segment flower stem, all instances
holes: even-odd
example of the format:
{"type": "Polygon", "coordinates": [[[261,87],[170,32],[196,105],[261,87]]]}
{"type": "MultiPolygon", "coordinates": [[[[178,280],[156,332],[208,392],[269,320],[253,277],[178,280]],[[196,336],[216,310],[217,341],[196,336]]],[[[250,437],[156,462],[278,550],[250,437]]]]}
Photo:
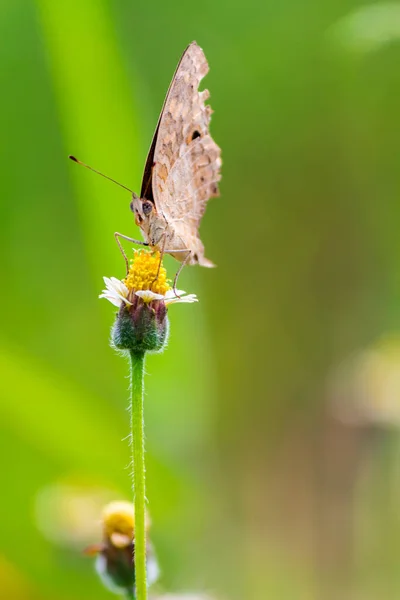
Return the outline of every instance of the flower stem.
{"type": "Polygon", "coordinates": [[[145,472],[144,449],[144,369],[145,353],[131,351],[131,422],[132,444],[133,482],[135,521],[135,572],[136,600],[147,600],[146,563],[146,542],[145,519],[145,472]]]}

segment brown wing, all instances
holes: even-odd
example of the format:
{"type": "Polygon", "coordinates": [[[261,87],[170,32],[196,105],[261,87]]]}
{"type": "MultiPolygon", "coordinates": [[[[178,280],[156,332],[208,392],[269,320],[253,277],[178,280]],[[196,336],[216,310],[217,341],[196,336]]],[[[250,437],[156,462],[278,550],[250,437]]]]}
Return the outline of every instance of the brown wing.
{"type": "Polygon", "coordinates": [[[198,236],[198,228],[209,198],[218,195],[218,182],[221,176],[219,171],[221,166],[220,149],[209,134],[209,126],[212,109],[205,102],[209,96],[208,90],[199,92],[198,88],[201,80],[209,70],[208,64],[201,48],[194,42],[188,46],[182,57],[170,86],[156,131],[151,150],[154,146],[154,155],[151,163],[153,196],[157,210],[164,215],[169,225],[179,230],[180,235],[189,239],[192,235],[198,236]]]}
{"type": "Polygon", "coordinates": [[[163,115],[165,106],[169,97],[170,91],[182,62],[182,61],[191,45],[196,42],[194,42],[187,47],[180,60],[177,66],[166,95],[159,117],[147,157],[142,179],[141,192],[140,197],[143,198],[150,199],[154,202],[151,182],[154,162],[154,156],[157,139],[159,130],[159,126],[163,115]]]}

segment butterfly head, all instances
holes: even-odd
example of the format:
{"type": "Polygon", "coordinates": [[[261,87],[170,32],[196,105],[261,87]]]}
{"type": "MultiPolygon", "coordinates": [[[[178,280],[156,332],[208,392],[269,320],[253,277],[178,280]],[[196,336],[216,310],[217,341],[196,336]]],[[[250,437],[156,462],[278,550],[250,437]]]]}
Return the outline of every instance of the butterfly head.
{"type": "Polygon", "coordinates": [[[154,211],[154,203],[146,199],[139,198],[136,194],[133,194],[130,206],[131,211],[135,214],[135,221],[138,226],[146,229],[146,226],[149,222],[152,215],[154,211]]]}

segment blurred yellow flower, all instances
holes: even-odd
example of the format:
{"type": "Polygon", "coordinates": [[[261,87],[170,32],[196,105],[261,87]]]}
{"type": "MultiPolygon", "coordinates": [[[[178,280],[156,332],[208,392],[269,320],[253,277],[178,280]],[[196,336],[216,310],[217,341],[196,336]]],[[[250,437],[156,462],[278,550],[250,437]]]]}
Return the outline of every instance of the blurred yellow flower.
{"type": "MultiPolygon", "coordinates": [[[[103,542],[93,544],[85,549],[85,554],[96,557],[96,570],[105,586],[112,591],[119,593],[130,593],[129,598],[134,594],[135,582],[135,534],[134,530],[135,526],[134,508],[133,503],[122,501],[113,501],[106,505],[103,510],[101,519],[103,534],[103,542]]],[[[159,567],[147,534],[150,524],[150,519],[146,513],[145,517],[146,539],[147,580],[149,586],[159,577],[159,567]]]]}
{"type": "Polygon", "coordinates": [[[133,541],[134,535],[134,505],[128,502],[116,501],[110,503],[103,509],[102,520],[104,536],[107,539],[116,547],[120,548],[128,546],[133,541]]]}
{"type": "MultiPolygon", "coordinates": [[[[120,548],[128,546],[134,539],[134,528],[135,522],[134,511],[134,507],[132,503],[124,501],[115,501],[106,505],[103,510],[102,517],[103,533],[106,541],[110,541],[114,547],[120,548]]],[[[150,520],[147,514],[145,523],[147,532],[150,526],[150,520]]]]}

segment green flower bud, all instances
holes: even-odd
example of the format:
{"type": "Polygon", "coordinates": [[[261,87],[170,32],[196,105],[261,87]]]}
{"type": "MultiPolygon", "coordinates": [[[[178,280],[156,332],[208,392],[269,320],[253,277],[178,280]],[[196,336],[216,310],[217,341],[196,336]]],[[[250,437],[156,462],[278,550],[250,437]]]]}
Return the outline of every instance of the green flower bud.
{"type": "Polygon", "coordinates": [[[116,348],[136,352],[158,352],[162,350],[167,342],[169,327],[169,322],[167,316],[167,309],[163,300],[154,300],[150,302],[146,302],[140,297],[135,295],[132,299],[132,306],[122,304],[119,311],[112,330],[112,342],[116,348]]]}

